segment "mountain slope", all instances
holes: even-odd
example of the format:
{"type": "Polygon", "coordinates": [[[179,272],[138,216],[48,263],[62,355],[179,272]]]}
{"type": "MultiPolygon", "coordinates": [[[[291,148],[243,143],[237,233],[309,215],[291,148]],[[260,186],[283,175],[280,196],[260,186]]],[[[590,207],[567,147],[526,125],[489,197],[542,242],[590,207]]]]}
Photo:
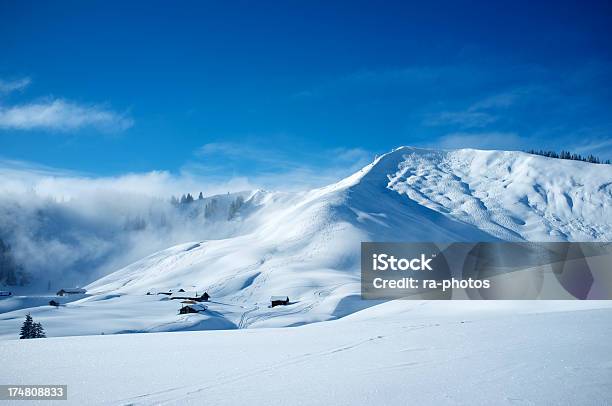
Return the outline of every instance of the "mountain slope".
{"type": "MultiPolygon", "coordinates": [[[[612,166],[557,160],[516,152],[466,150],[438,151],[402,147],[382,156],[355,174],[333,185],[301,193],[258,192],[249,196],[232,221],[240,224],[240,232],[228,238],[190,242],[156,253],[90,284],[87,288],[93,296],[66,305],[60,314],[69,318],[82,316],[84,307],[95,319],[96,313],[107,321],[107,314],[124,314],[125,320],[110,319],[104,331],[164,331],[168,330],[296,325],[341,317],[377,303],[359,300],[359,253],[361,241],[482,241],[503,240],[572,241],[611,241],[612,166]],[[177,317],[175,313],[180,305],[157,296],[143,296],[146,292],[180,288],[209,292],[213,299],[206,316],[194,315],[177,317]],[[288,295],[294,304],[281,308],[267,308],[271,295],[288,295]]],[[[58,335],[79,334],[100,334],[99,326],[73,328],[57,322],[58,335]]],[[[38,308],[35,315],[53,324],[53,314],[49,309],[38,308]]]]}
{"type": "Polygon", "coordinates": [[[412,153],[403,161],[391,180],[389,187],[420,204],[480,228],[505,240],[522,240],[537,241],[564,240],[573,241],[610,240],[612,233],[612,210],[610,206],[612,199],[612,166],[549,158],[517,152],[465,150],[445,152],[412,153]]]}

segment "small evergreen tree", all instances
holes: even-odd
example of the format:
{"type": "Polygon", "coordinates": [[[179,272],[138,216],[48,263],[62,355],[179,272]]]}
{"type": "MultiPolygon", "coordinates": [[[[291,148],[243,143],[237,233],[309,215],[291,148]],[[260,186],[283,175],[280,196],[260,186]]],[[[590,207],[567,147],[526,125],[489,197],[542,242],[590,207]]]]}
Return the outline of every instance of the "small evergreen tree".
{"type": "Polygon", "coordinates": [[[193,196],[189,193],[187,195],[183,194],[180,199],[180,204],[188,204],[193,202],[194,200],[193,196]]]}
{"type": "Polygon", "coordinates": [[[41,323],[38,322],[33,324],[33,337],[31,338],[46,338],[45,330],[44,329],[41,324],[41,323]]]}
{"type": "Polygon", "coordinates": [[[29,313],[26,316],[25,320],[22,325],[20,332],[20,339],[28,339],[33,338],[34,330],[34,326],[33,319],[29,313]]]}
{"type": "Polygon", "coordinates": [[[20,332],[20,339],[45,338],[46,338],[46,334],[44,329],[40,323],[34,322],[30,314],[28,313],[22,326],[20,332]]]}
{"type": "Polygon", "coordinates": [[[213,215],[216,210],[217,204],[217,200],[213,198],[212,200],[206,203],[204,213],[205,218],[209,218],[213,215]]]}
{"type": "Polygon", "coordinates": [[[204,198],[202,192],[200,192],[198,198],[198,200],[203,200],[204,198]]]}

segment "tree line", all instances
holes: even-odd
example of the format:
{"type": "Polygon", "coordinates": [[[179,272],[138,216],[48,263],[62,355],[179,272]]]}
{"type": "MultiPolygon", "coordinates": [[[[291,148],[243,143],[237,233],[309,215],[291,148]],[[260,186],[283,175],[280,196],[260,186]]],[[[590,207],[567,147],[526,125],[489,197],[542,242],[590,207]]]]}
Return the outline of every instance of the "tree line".
{"type": "MultiPolygon", "coordinates": [[[[179,198],[175,197],[177,196],[172,196],[170,200],[170,202],[174,205],[184,204],[188,204],[194,202],[195,200],[193,196],[189,193],[185,194],[184,194],[179,198]]],[[[200,192],[198,196],[197,200],[204,200],[204,198],[202,192],[200,192]]]]}
{"type": "Polygon", "coordinates": [[[524,152],[531,154],[538,155],[552,158],[581,161],[598,164],[611,164],[610,158],[605,161],[591,154],[587,156],[582,156],[582,155],[563,150],[559,153],[551,150],[539,150],[531,149],[524,152]]]}
{"type": "MultiPolygon", "coordinates": [[[[196,201],[205,201],[202,192],[200,192],[196,200],[190,193],[184,194],[181,197],[171,196],[170,201],[171,204],[176,207],[187,207],[196,201]]],[[[237,214],[245,202],[244,198],[241,196],[237,196],[230,204],[228,209],[227,218],[229,220],[233,219],[237,214]]],[[[211,217],[218,209],[218,202],[216,198],[213,198],[208,201],[204,207],[204,217],[207,218],[211,217]]]]}

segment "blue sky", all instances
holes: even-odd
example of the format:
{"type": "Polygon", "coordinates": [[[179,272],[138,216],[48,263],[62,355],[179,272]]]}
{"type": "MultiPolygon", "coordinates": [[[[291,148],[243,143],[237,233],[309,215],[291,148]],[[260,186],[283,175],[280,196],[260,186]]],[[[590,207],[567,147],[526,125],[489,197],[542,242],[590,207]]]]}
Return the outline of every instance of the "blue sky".
{"type": "Polygon", "coordinates": [[[381,153],[399,145],[517,149],[535,148],[568,149],[612,159],[612,7],[604,2],[427,2],[417,6],[404,2],[227,2],[215,1],[181,2],[179,7],[166,2],[19,2],[0,3],[0,158],[4,165],[49,167],[102,177],[162,170],[174,175],[188,173],[216,180],[225,178],[272,179],[276,174],[314,184],[338,178],[381,153]]]}

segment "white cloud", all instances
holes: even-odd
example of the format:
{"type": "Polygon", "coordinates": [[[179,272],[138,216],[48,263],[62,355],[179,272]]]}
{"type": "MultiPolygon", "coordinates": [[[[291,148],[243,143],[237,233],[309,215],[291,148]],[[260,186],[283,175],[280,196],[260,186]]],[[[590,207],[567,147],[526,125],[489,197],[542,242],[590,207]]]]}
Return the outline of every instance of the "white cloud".
{"type": "Polygon", "coordinates": [[[31,79],[29,77],[26,77],[15,80],[11,80],[9,81],[0,79],[0,94],[7,94],[12,92],[21,90],[27,87],[31,83],[31,79]]]}
{"type": "MultiPolygon", "coordinates": [[[[125,114],[118,113],[98,104],[81,104],[65,100],[61,98],[50,98],[19,104],[0,104],[0,130],[46,130],[66,132],[89,128],[104,132],[117,132],[125,130],[133,126],[133,120],[125,114]]],[[[14,80],[0,80],[0,95],[22,90],[31,84],[29,76],[14,80]]]]}
{"type": "Polygon", "coordinates": [[[97,105],[81,105],[60,99],[44,101],[6,107],[0,107],[0,129],[27,130],[37,130],[35,129],[62,131],[71,131],[86,128],[92,128],[105,132],[114,132],[126,130],[133,125],[133,120],[129,117],[104,108],[97,105]]]}
{"type": "Polygon", "coordinates": [[[116,176],[95,176],[48,167],[21,161],[9,160],[0,160],[0,178],[4,181],[0,182],[0,195],[33,193],[39,196],[62,200],[70,200],[74,199],[111,201],[119,197],[126,198],[124,196],[168,199],[172,195],[180,195],[188,192],[192,194],[202,192],[206,195],[210,195],[254,189],[257,187],[244,178],[240,177],[231,177],[221,180],[204,177],[185,171],[178,174],[172,174],[166,171],[153,171],[141,173],[129,173],[116,176]]]}
{"type": "Polygon", "coordinates": [[[162,170],[137,173],[127,173],[115,176],[101,176],[55,168],[24,161],[4,159],[0,158],[0,195],[18,195],[29,194],[61,200],[99,200],[109,202],[139,197],[167,199],[171,196],[187,193],[197,194],[202,191],[205,196],[249,190],[262,189],[292,191],[322,186],[338,181],[360,169],[374,158],[374,153],[360,148],[337,148],[313,152],[302,152],[298,154],[279,149],[267,149],[257,145],[221,142],[207,144],[196,153],[198,159],[185,164],[177,174],[162,170]],[[275,161],[275,166],[271,169],[270,161],[275,161]],[[235,160],[248,160],[242,163],[235,160]],[[217,156],[211,160],[211,154],[217,156]]]}
{"type": "Polygon", "coordinates": [[[15,260],[32,276],[35,283],[50,280],[59,285],[66,276],[74,283],[91,281],[95,272],[108,273],[154,252],[182,242],[198,240],[211,236],[224,239],[225,228],[204,227],[170,204],[169,199],[171,195],[179,196],[188,192],[196,195],[200,191],[207,195],[224,194],[230,192],[254,189],[243,179],[231,179],[225,183],[215,182],[186,173],[174,174],[163,171],[125,174],[119,176],[97,177],[20,161],[0,160],[0,237],[11,245],[15,260]],[[146,221],[146,228],[130,228],[131,218],[146,221]]]}

